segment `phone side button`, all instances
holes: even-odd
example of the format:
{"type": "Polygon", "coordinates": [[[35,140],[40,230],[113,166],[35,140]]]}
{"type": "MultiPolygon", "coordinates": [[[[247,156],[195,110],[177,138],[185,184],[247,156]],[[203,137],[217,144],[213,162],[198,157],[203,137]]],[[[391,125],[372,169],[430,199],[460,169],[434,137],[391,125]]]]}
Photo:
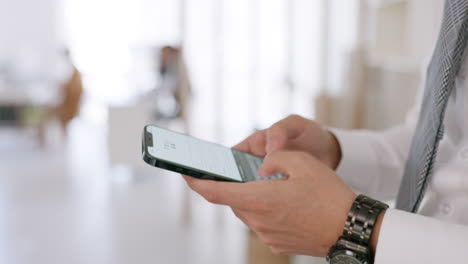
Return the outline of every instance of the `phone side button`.
{"type": "Polygon", "coordinates": [[[190,170],[184,169],[186,170],[184,170],[180,173],[185,174],[193,177],[200,178],[200,180],[203,176],[204,175],[196,171],[190,170]]]}
{"type": "Polygon", "coordinates": [[[218,178],[208,175],[201,175],[200,179],[208,180],[219,181],[221,180],[222,181],[220,178],[218,178]]]}

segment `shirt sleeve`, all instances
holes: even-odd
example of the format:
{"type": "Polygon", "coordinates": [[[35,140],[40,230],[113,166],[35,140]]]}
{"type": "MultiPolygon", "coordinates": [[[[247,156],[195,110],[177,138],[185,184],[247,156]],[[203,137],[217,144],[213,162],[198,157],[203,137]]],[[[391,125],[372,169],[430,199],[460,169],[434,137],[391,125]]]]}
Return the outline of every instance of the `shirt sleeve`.
{"type": "Polygon", "coordinates": [[[342,159],[337,169],[337,174],[352,188],[357,192],[366,194],[376,199],[383,200],[392,200],[396,197],[408,154],[415,126],[415,122],[408,122],[402,125],[383,132],[363,131],[348,131],[331,129],[337,138],[341,147],[342,153],[342,159]]]}
{"type": "Polygon", "coordinates": [[[447,223],[431,218],[398,210],[388,209],[383,220],[375,256],[374,264],[411,264],[420,263],[429,264],[452,263],[463,263],[467,260],[463,253],[468,247],[468,227],[461,225],[447,223]]]}

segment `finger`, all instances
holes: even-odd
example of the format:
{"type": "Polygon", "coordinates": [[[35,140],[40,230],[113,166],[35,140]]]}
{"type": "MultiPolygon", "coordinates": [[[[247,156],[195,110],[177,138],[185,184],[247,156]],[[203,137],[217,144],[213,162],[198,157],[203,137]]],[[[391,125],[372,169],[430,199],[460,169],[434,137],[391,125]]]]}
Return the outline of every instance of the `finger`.
{"type": "Polygon", "coordinates": [[[282,174],[289,177],[297,177],[302,175],[301,167],[304,167],[304,164],[313,163],[313,157],[305,152],[280,151],[282,152],[274,152],[270,153],[266,156],[262,165],[257,172],[260,176],[265,177],[271,176],[278,173],[282,174]]]}
{"type": "Polygon", "coordinates": [[[305,129],[307,123],[305,119],[297,115],[292,115],[276,123],[268,129],[266,137],[267,141],[266,149],[267,153],[273,152],[273,151],[285,149],[287,144],[288,140],[293,139],[299,136],[305,129]]]}
{"type": "Polygon", "coordinates": [[[188,176],[184,176],[184,178],[191,189],[198,193],[208,201],[215,204],[226,205],[235,208],[249,210],[253,207],[258,205],[259,203],[255,201],[256,197],[256,187],[251,184],[245,183],[238,183],[222,182],[198,179],[188,176]]]}
{"type": "Polygon", "coordinates": [[[235,146],[233,148],[237,150],[253,154],[257,156],[261,156],[262,157],[266,155],[266,130],[259,130],[235,146]]]}
{"type": "Polygon", "coordinates": [[[285,256],[297,254],[296,250],[287,248],[272,246],[270,246],[270,249],[273,254],[280,256],[285,256]]]}

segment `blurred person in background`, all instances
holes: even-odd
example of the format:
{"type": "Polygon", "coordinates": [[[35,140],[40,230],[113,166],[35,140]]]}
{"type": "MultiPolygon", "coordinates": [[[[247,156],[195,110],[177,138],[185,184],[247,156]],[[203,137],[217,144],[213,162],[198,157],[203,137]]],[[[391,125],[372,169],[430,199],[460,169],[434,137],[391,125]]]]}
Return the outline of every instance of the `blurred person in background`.
{"type": "Polygon", "coordinates": [[[291,116],[278,122],[269,128],[255,133],[236,146],[238,150],[266,158],[258,173],[261,177],[281,173],[287,177],[279,180],[251,182],[242,184],[208,181],[185,177],[190,187],[211,202],[230,206],[237,217],[254,230],[260,239],[268,245],[274,253],[285,255],[295,254],[325,257],[333,264],[440,263],[463,263],[467,260],[463,253],[468,247],[468,126],[468,0],[446,0],[444,18],[436,47],[427,74],[424,92],[420,95],[417,106],[409,115],[405,123],[389,130],[380,132],[362,131],[345,131],[330,129],[314,121],[297,116],[291,116]],[[396,209],[389,209],[383,201],[396,200],[396,209]]]}
{"type": "Polygon", "coordinates": [[[165,46],[159,51],[158,62],[159,67],[157,72],[159,76],[160,81],[158,85],[148,98],[153,104],[155,99],[156,100],[155,104],[157,117],[168,118],[180,118],[186,121],[189,101],[191,92],[189,80],[186,67],[181,48],[170,46],[165,46]]]}

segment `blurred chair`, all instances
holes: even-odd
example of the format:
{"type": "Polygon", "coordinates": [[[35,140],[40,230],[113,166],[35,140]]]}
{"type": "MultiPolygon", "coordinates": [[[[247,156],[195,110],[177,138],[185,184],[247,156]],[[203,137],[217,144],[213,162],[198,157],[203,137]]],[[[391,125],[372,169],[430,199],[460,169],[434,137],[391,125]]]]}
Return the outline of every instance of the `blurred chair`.
{"type": "Polygon", "coordinates": [[[83,87],[81,73],[72,64],[70,60],[68,51],[65,51],[65,55],[68,62],[72,67],[71,77],[61,86],[61,99],[57,105],[46,110],[44,116],[39,123],[38,128],[38,132],[39,142],[41,146],[45,146],[45,132],[47,123],[52,120],[56,120],[59,122],[62,132],[65,137],[68,135],[68,126],[71,121],[79,115],[83,92],[83,87]]]}
{"type": "Polygon", "coordinates": [[[81,100],[83,93],[83,87],[80,73],[75,67],[71,78],[63,87],[63,100],[60,105],[55,108],[53,114],[55,114],[59,121],[63,131],[66,136],[67,133],[67,127],[71,120],[75,118],[79,113],[81,100]]]}

